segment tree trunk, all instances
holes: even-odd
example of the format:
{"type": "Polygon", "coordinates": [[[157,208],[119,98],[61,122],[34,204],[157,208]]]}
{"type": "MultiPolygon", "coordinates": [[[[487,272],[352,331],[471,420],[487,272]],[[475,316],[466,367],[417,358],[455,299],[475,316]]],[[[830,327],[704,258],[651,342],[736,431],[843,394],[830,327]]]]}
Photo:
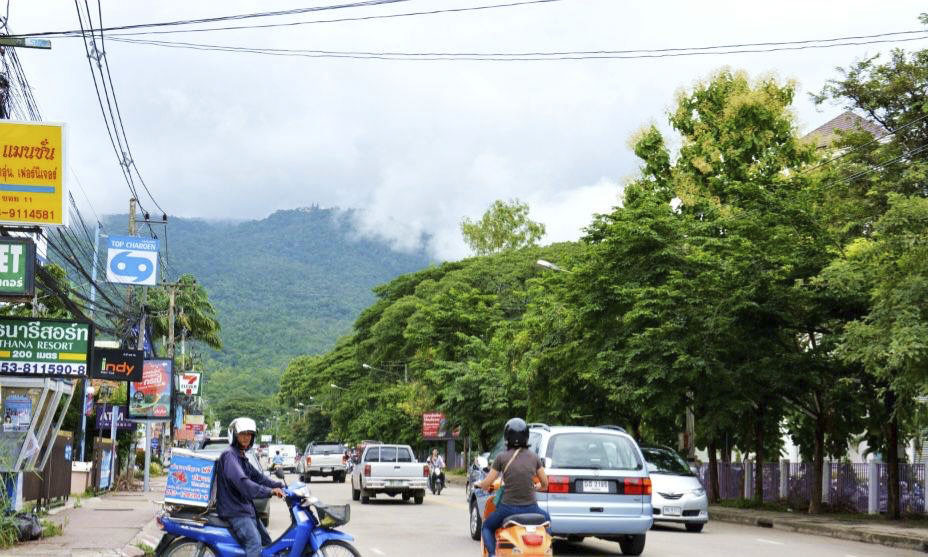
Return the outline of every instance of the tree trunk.
{"type": "Polygon", "coordinates": [[[720,499],[718,463],[716,442],[714,438],[708,443],[709,475],[709,483],[708,487],[709,501],[712,503],[717,503],[720,499]]]}
{"type": "Polygon", "coordinates": [[[764,420],[765,408],[763,404],[758,405],[755,420],[755,448],[754,493],[754,499],[758,504],[763,502],[764,487],[763,482],[764,454],[764,420]]]}
{"type": "Polygon", "coordinates": [[[888,474],[888,502],[887,506],[888,518],[892,520],[901,520],[900,497],[899,459],[898,448],[898,442],[899,428],[898,419],[895,414],[896,394],[890,388],[887,392],[885,399],[886,409],[892,417],[886,427],[886,442],[888,474]]]}
{"type": "Polygon", "coordinates": [[[811,488],[810,502],[808,510],[809,514],[818,514],[822,512],[822,482],[824,463],[824,420],[820,417],[816,417],[815,422],[814,442],[813,465],[811,488]]]}
{"type": "Polygon", "coordinates": [[[641,418],[635,417],[631,419],[632,435],[636,441],[640,442],[641,438],[642,438],[641,433],[641,418]]]}

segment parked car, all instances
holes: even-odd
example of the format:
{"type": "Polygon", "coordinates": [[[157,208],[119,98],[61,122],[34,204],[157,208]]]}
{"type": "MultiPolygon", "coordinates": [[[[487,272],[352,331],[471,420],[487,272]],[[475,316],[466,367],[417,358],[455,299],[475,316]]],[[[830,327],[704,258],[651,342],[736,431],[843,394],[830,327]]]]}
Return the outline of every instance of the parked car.
{"type": "MultiPolygon", "coordinates": [[[[229,445],[228,437],[208,437],[203,440],[195,451],[219,456],[229,445]]],[[[270,514],[269,502],[270,498],[254,499],[256,514],[265,526],[269,526],[269,512],[270,514]]],[[[253,448],[246,452],[246,457],[251,465],[264,474],[269,476],[262,466],[256,450],[253,448]]]]}
{"type": "Polygon", "coordinates": [[[641,450],[646,461],[652,483],[652,511],[655,522],[662,522],[683,524],[688,532],[700,532],[708,521],[708,501],[704,487],[685,461],[672,449],[660,447],[642,447],[641,450]]]}
{"type": "Polygon", "coordinates": [[[347,473],[347,467],[346,447],[339,441],[326,441],[324,442],[308,444],[300,461],[297,465],[297,472],[300,476],[301,481],[309,483],[314,476],[330,476],[334,482],[344,483],[347,473]]]}
{"type": "Polygon", "coordinates": [[[368,445],[361,456],[361,461],[355,466],[351,476],[352,500],[360,500],[362,504],[366,504],[380,492],[393,497],[400,494],[404,502],[412,498],[417,505],[423,502],[429,474],[428,464],[418,463],[410,446],[406,445],[368,445]]]}
{"type": "MultiPolygon", "coordinates": [[[[639,555],[643,552],[647,532],[652,524],[651,485],[645,461],[637,444],[623,429],[613,426],[589,427],[530,424],[529,449],[544,459],[546,473],[549,481],[547,492],[538,492],[537,499],[539,506],[551,515],[551,535],[581,542],[586,537],[595,537],[618,542],[624,555],[639,555]]],[[[492,495],[482,490],[474,490],[469,501],[470,515],[469,523],[471,538],[480,540],[484,506],[492,495]]],[[[489,455],[490,462],[505,449],[505,440],[501,438],[489,455]]]]}

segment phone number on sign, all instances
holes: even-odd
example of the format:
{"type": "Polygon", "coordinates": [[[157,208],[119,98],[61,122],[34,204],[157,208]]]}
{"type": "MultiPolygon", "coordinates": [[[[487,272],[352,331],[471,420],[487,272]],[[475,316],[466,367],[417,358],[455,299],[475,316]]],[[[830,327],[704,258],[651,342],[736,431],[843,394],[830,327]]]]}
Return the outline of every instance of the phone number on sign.
{"type": "Polygon", "coordinates": [[[82,376],[86,375],[86,364],[62,364],[43,362],[11,361],[0,362],[0,373],[12,373],[30,375],[52,375],[75,376],[82,376]]]}

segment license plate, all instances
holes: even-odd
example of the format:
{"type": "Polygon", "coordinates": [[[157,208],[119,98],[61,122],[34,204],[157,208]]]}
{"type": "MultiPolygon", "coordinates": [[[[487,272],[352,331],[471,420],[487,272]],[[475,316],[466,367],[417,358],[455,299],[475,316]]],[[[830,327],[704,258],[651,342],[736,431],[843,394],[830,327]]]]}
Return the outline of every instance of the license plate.
{"type": "Polygon", "coordinates": [[[682,508],[677,506],[665,506],[662,510],[662,515],[673,516],[680,516],[682,513],[682,508]]]}
{"type": "Polygon", "coordinates": [[[598,481],[584,480],[582,486],[583,492],[590,493],[609,493],[609,487],[608,482],[604,481],[598,481]]]}
{"type": "Polygon", "coordinates": [[[388,480],[386,485],[393,486],[398,486],[403,485],[403,481],[399,480],[388,480]]]}
{"type": "Polygon", "coordinates": [[[321,471],[324,472],[331,472],[332,469],[330,468],[322,468],[321,471]]]}

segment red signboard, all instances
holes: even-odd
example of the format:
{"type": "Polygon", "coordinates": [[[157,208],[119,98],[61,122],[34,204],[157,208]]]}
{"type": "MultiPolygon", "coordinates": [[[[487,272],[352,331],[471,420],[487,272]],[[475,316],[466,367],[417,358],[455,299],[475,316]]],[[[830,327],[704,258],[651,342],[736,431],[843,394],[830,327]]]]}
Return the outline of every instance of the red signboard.
{"type": "Polygon", "coordinates": [[[422,414],[422,435],[424,439],[444,437],[448,435],[447,428],[447,422],[443,413],[437,412],[432,412],[422,414]]]}

